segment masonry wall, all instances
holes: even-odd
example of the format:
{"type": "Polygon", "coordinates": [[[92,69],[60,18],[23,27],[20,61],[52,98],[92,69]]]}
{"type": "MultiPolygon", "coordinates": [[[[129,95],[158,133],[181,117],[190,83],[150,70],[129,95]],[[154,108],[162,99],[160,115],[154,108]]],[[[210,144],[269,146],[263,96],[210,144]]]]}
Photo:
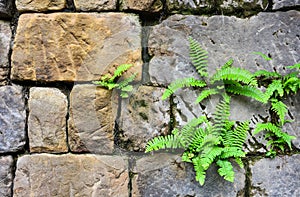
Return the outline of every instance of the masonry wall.
{"type": "MultiPolygon", "coordinates": [[[[144,154],[146,142],[155,136],[168,134],[174,127],[180,127],[199,114],[212,113],[214,100],[198,105],[194,104],[196,93],[183,90],[177,93],[170,100],[162,101],[161,96],[166,86],[177,78],[197,75],[189,60],[188,36],[194,37],[209,53],[209,72],[222,65],[230,58],[235,59],[235,65],[254,71],[264,69],[285,73],[285,66],[292,65],[300,61],[300,0],[247,0],[242,1],[228,0],[213,1],[147,0],[142,1],[134,0],[15,0],[0,0],[0,157],[0,196],[180,196],[300,196],[300,94],[286,99],[285,103],[289,106],[289,119],[294,121],[284,127],[285,132],[298,137],[293,142],[293,150],[287,155],[280,155],[274,159],[265,158],[266,147],[263,136],[249,136],[244,149],[250,154],[244,159],[245,170],[235,166],[236,178],[234,183],[227,182],[217,175],[215,167],[208,169],[205,186],[201,187],[195,180],[192,165],[180,162],[180,152],[144,154]],[[128,62],[134,65],[126,74],[138,73],[133,91],[127,99],[120,99],[115,91],[108,91],[91,83],[107,73],[112,73],[117,66],[128,62]],[[252,53],[254,51],[260,51],[272,57],[272,61],[267,62],[252,53]]],[[[258,122],[269,116],[268,107],[245,99],[233,99],[231,118],[242,120],[250,119],[254,122],[258,122]]]]}

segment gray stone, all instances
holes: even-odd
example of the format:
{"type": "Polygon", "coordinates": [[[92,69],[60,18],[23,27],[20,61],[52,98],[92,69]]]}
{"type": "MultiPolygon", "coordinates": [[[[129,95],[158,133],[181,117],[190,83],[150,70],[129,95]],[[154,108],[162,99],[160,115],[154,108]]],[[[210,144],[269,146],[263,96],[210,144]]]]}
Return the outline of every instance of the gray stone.
{"type": "Polygon", "coordinates": [[[1,18],[5,18],[12,17],[13,7],[13,1],[11,0],[0,0],[0,16],[1,18]]]}
{"type": "Polygon", "coordinates": [[[295,7],[300,5],[300,0],[272,0],[273,2],[273,4],[272,9],[275,10],[281,9],[284,8],[288,8],[295,7]]]}
{"type": "Polygon", "coordinates": [[[300,155],[294,155],[292,156],[281,156],[274,159],[262,159],[254,163],[254,162],[250,165],[252,176],[252,184],[250,196],[256,196],[254,197],[263,196],[300,196],[300,190],[299,186],[300,182],[300,168],[299,164],[300,160],[300,155]]]}
{"type": "Polygon", "coordinates": [[[122,10],[135,10],[142,11],[153,12],[157,12],[162,11],[163,7],[163,4],[161,0],[142,0],[144,1],[138,0],[122,0],[121,7],[122,10]]]}
{"type": "Polygon", "coordinates": [[[261,69],[265,69],[271,71],[275,69],[280,72],[283,70],[283,66],[290,65],[300,61],[299,49],[300,43],[298,29],[300,21],[300,13],[297,11],[290,11],[286,12],[261,13],[248,19],[240,19],[235,17],[219,16],[206,17],[204,16],[193,16],[173,15],[158,25],[154,26],[149,38],[149,52],[151,56],[154,56],[149,63],[149,73],[151,82],[157,84],[162,84],[166,85],[175,79],[191,76],[197,76],[195,70],[190,64],[189,55],[189,51],[188,36],[195,38],[200,44],[205,49],[209,52],[208,65],[209,74],[213,74],[215,69],[218,68],[231,58],[235,60],[234,65],[249,69],[251,71],[256,71],[261,69]],[[269,55],[274,59],[268,62],[259,56],[252,53],[256,51],[269,55]]]}
{"type": "MultiPolygon", "coordinates": [[[[7,82],[9,67],[9,63],[8,65],[9,60],[8,56],[10,47],[11,35],[10,23],[5,21],[0,21],[0,85],[5,85],[7,82]]],[[[0,4],[1,6],[1,2],[0,4]]]]}
{"type": "Polygon", "coordinates": [[[149,140],[156,136],[168,133],[169,129],[170,114],[169,116],[170,105],[168,101],[162,101],[161,97],[164,91],[164,88],[160,88],[147,86],[139,86],[135,92],[126,100],[122,101],[121,115],[118,121],[119,130],[121,131],[119,138],[128,145],[127,149],[137,151],[144,151],[146,145],[149,140]]]}
{"type": "Polygon", "coordinates": [[[25,135],[25,124],[26,116],[25,107],[25,103],[22,92],[22,87],[13,85],[14,86],[4,86],[0,87],[0,146],[0,153],[11,152],[15,152],[19,150],[23,149],[26,142],[25,135]]]}
{"type": "Polygon", "coordinates": [[[65,8],[66,8],[66,0],[16,0],[16,4],[17,10],[21,12],[32,11],[44,12],[45,11],[54,11],[61,10],[65,8]]]}
{"type": "Polygon", "coordinates": [[[202,187],[195,179],[195,174],[192,164],[182,163],[178,155],[166,154],[154,154],[154,155],[145,157],[137,160],[133,172],[137,174],[133,177],[132,186],[132,197],[145,196],[162,196],[171,197],[176,196],[180,197],[189,196],[201,197],[222,196],[222,197],[243,196],[245,183],[245,171],[236,166],[234,167],[235,173],[235,182],[231,183],[225,180],[217,174],[215,165],[211,166],[208,170],[205,184],[202,187]]]}
{"type": "Polygon", "coordinates": [[[19,158],[17,164],[16,175],[14,181],[13,196],[17,197],[34,196],[98,196],[96,197],[114,196],[127,197],[129,193],[128,188],[129,175],[128,170],[128,163],[125,157],[113,156],[80,155],[74,155],[70,154],[64,155],[38,154],[33,155],[26,155],[19,158]]]}
{"type": "Polygon", "coordinates": [[[116,10],[117,6],[117,0],[74,0],[74,2],[76,10],[85,11],[97,11],[112,10],[116,10]]]}
{"type": "Polygon", "coordinates": [[[4,157],[0,157],[0,196],[3,197],[11,197],[12,195],[11,191],[12,187],[13,177],[12,173],[13,171],[13,158],[10,156],[2,156],[4,157]]]}
{"type": "Polygon", "coordinates": [[[67,98],[61,91],[55,88],[44,88],[34,87],[30,89],[30,95],[28,103],[29,108],[28,129],[29,144],[30,148],[30,152],[67,152],[68,150],[67,146],[66,125],[66,121],[67,109],[68,105],[67,98]]]}
{"type": "Polygon", "coordinates": [[[78,152],[107,153],[112,153],[114,146],[114,121],[116,115],[112,112],[116,112],[117,106],[113,100],[118,98],[113,98],[111,91],[105,89],[94,85],[88,84],[83,85],[76,85],[74,86],[70,96],[70,108],[69,113],[70,115],[68,123],[68,136],[69,144],[71,151],[78,152]],[[113,111],[112,107],[116,107],[113,111]]]}

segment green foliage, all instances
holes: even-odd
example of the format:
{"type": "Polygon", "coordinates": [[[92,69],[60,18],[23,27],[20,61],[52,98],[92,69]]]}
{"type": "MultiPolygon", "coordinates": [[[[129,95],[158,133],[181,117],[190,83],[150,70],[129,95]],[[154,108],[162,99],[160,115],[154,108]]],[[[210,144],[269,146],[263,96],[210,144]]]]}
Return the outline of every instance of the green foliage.
{"type": "Polygon", "coordinates": [[[263,58],[268,61],[273,60],[271,58],[261,52],[253,52],[253,54],[255,54],[259,55],[263,58]]]}
{"type": "Polygon", "coordinates": [[[93,81],[94,84],[108,88],[109,90],[116,89],[120,91],[120,95],[122,98],[126,98],[128,97],[128,93],[132,91],[133,90],[133,86],[131,84],[134,80],[137,74],[133,74],[129,77],[120,81],[116,82],[118,78],[122,76],[124,72],[125,72],[130,68],[132,67],[132,64],[123,64],[119,66],[118,66],[113,75],[112,76],[108,74],[103,76],[100,81],[93,81]]]}
{"type": "Polygon", "coordinates": [[[207,66],[208,60],[207,62],[208,55],[207,57],[208,52],[201,47],[198,43],[197,41],[190,37],[189,36],[190,50],[190,57],[192,62],[196,69],[198,73],[201,77],[208,77],[207,66]]]}

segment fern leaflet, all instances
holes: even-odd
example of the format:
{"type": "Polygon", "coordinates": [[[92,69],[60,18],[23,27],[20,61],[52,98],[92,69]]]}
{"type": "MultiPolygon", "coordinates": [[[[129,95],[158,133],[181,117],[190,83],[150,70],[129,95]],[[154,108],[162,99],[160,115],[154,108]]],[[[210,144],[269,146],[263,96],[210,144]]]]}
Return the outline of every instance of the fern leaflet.
{"type": "Polygon", "coordinates": [[[265,99],[268,100],[271,98],[274,93],[276,93],[276,90],[281,97],[284,95],[284,91],[282,85],[281,80],[273,80],[271,84],[268,87],[265,92],[265,99]]]}
{"type": "Polygon", "coordinates": [[[234,174],[235,174],[233,170],[233,166],[232,166],[231,162],[224,160],[219,160],[215,163],[221,168],[218,169],[218,173],[222,176],[223,176],[225,180],[232,182],[234,182],[234,174]]]}
{"type": "Polygon", "coordinates": [[[197,41],[190,37],[189,36],[190,50],[190,56],[191,60],[197,71],[199,75],[203,77],[207,77],[208,75],[207,69],[207,65],[208,59],[207,61],[208,55],[207,57],[208,52],[201,48],[197,41]]]}
{"type": "Polygon", "coordinates": [[[259,55],[263,58],[268,61],[273,60],[271,58],[261,52],[253,52],[253,54],[255,54],[259,55]]]}
{"type": "Polygon", "coordinates": [[[211,89],[203,90],[197,98],[196,101],[196,103],[200,103],[201,102],[205,99],[212,95],[218,94],[220,92],[215,88],[211,89]]]}
{"type": "Polygon", "coordinates": [[[233,85],[229,85],[226,87],[226,91],[227,91],[234,94],[246,96],[254,99],[262,103],[267,103],[267,99],[265,98],[265,94],[262,92],[257,88],[252,86],[233,85]]]}
{"type": "Polygon", "coordinates": [[[279,117],[280,121],[280,124],[282,127],[285,121],[285,115],[286,115],[288,111],[287,106],[281,101],[276,101],[278,100],[274,101],[270,104],[272,105],[271,110],[275,112],[279,117]]]}

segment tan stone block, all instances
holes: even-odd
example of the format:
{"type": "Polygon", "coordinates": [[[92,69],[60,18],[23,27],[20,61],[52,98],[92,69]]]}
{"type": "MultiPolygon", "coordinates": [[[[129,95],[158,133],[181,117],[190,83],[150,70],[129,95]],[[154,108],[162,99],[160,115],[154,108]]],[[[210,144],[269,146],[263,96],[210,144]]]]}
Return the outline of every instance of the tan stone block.
{"type": "Polygon", "coordinates": [[[74,155],[70,154],[64,155],[36,154],[34,155],[27,155],[18,159],[17,164],[16,175],[14,181],[13,196],[17,197],[34,196],[49,196],[53,197],[58,196],[86,196],[105,197],[109,196],[122,197],[126,197],[129,195],[128,188],[128,183],[129,179],[128,174],[128,163],[126,157],[114,156],[79,155],[74,155]]]}
{"type": "Polygon", "coordinates": [[[65,8],[66,6],[66,0],[16,0],[16,4],[17,10],[21,12],[30,11],[39,11],[37,12],[50,11],[61,10],[65,8]]]}
{"type": "Polygon", "coordinates": [[[116,10],[117,6],[117,0],[74,0],[74,2],[76,10],[85,11],[95,11],[112,10],[116,10]]]}
{"type": "Polygon", "coordinates": [[[141,27],[137,16],[129,14],[117,13],[104,13],[100,14],[96,13],[55,13],[51,14],[24,14],[20,17],[12,55],[12,65],[11,78],[15,80],[54,81],[86,81],[97,80],[104,74],[121,64],[128,63],[134,64],[129,73],[138,72],[140,76],[136,79],[140,79],[142,62],[141,57],[141,27]]]}
{"type": "Polygon", "coordinates": [[[163,7],[162,1],[160,0],[142,0],[144,1],[138,0],[123,0],[121,6],[123,10],[127,10],[128,9],[142,11],[153,12],[157,12],[162,11],[163,7]]]}
{"type": "Polygon", "coordinates": [[[28,102],[29,106],[28,131],[29,142],[30,148],[30,152],[67,152],[68,150],[66,140],[67,142],[66,129],[66,123],[67,107],[68,105],[66,96],[59,90],[55,88],[44,88],[34,87],[30,89],[30,97],[28,102]]]}

